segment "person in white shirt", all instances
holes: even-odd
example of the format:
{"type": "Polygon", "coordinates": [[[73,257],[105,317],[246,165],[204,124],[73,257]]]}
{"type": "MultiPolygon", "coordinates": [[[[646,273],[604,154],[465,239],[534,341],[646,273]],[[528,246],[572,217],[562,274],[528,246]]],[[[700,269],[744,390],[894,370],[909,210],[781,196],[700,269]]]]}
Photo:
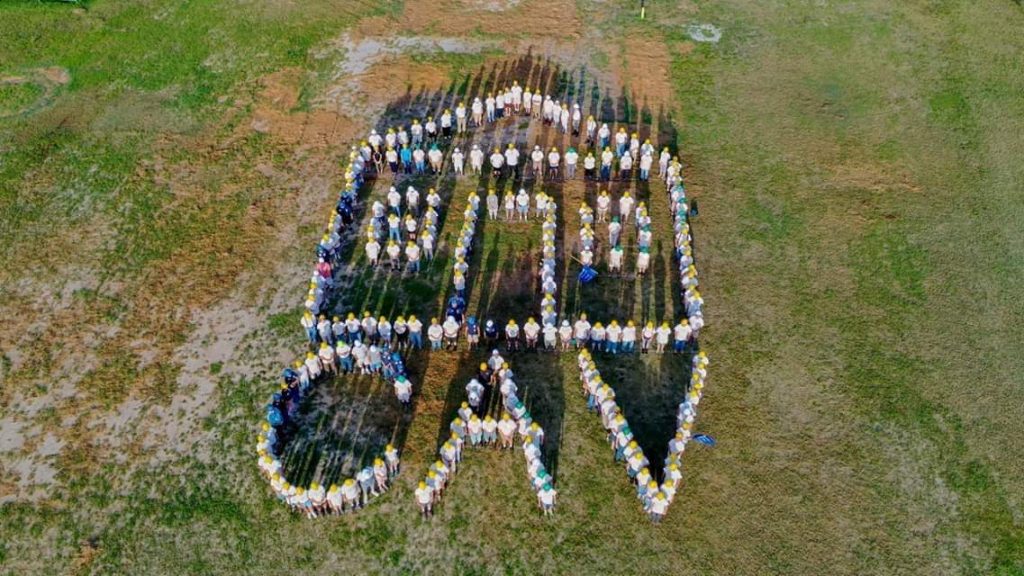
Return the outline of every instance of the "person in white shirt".
{"type": "Polygon", "coordinates": [[[561,343],[561,350],[564,352],[570,350],[572,343],[574,331],[568,320],[563,320],[561,325],[558,331],[559,339],[561,343]]]}
{"type": "Polygon", "coordinates": [[[488,123],[493,123],[495,120],[495,113],[496,101],[492,93],[488,93],[487,97],[485,101],[486,118],[488,123]]]}
{"type": "Polygon", "coordinates": [[[405,197],[408,211],[413,215],[417,216],[419,215],[419,211],[418,207],[420,198],[420,193],[414,187],[410,186],[407,189],[405,197]]]}
{"type": "Polygon", "coordinates": [[[561,131],[563,134],[568,133],[569,129],[569,125],[571,120],[570,112],[564,102],[561,107],[561,111],[559,117],[561,131]]]}
{"type": "Polygon", "coordinates": [[[432,516],[432,508],[434,492],[432,489],[427,486],[426,482],[420,481],[414,492],[415,498],[420,510],[421,514],[424,518],[428,518],[432,516]]]}
{"type": "Polygon", "coordinates": [[[593,152],[588,152],[583,162],[584,166],[584,179],[588,181],[592,181],[596,179],[596,171],[597,159],[594,157],[593,152]]]}
{"type": "Polygon", "coordinates": [[[460,325],[453,316],[448,316],[442,326],[443,333],[446,344],[446,348],[449,350],[456,350],[457,348],[458,335],[460,330],[460,325]]]}
{"type": "Polygon", "coordinates": [[[534,195],[535,213],[536,217],[542,218],[546,215],[548,199],[546,193],[541,190],[534,195]]]}
{"type": "Polygon", "coordinates": [[[498,147],[495,147],[490,157],[490,162],[492,169],[492,175],[495,179],[500,178],[505,159],[498,147]]]}
{"type": "Polygon", "coordinates": [[[516,197],[509,189],[506,193],[504,197],[504,204],[506,219],[506,221],[512,221],[514,217],[516,202],[516,197]]]}
{"type": "Polygon", "coordinates": [[[471,108],[472,119],[474,126],[481,126],[483,123],[483,104],[479,97],[475,97],[472,103],[471,108]]]}
{"type": "Polygon", "coordinates": [[[515,197],[515,201],[520,221],[528,221],[529,203],[529,196],[525,190],[522,187],[519,192],[515,197]]]}
{"type": "Polygon", "coordinates": [[[540,506],[545,516],[553,514],[557,493],[548,482],[537,493],[540,506]]]}
{"type": "Polygon", "coordinates": [[[599,195],[596,202],[597,208],[597,222],[606,222],[610,210],[611,198],[607,190],[602,190],[599,195]]]}
{"type": "Polygon", "coordinates": [[[656,524],[660,522],[667,512],[668,504],[668,500],[665,494],[659,490],[652,498],[649,494],[649,515],[652,522],[656,524]]]}
{"type": "Polygon", "coordinates": [[[641,156],[639,165],[640,171],[640,180],[645,182],[649,180],[651,168],[653,164],[653,158],[651,154],[647,153],[641,156]]]}
{"type": "Polygon", "coordinates": [[[408,406],[411,400],[412,385],[404,375],[398,375],[395,380],[393,386],[397,399],[404,405],[408,406]]]}
{"type": "Polygon", "coordinates": [[[581,124],[582,116],[579,103],[574,103],[572,113],[571,122],[572,128],[572,132],[573,136],[579,136],[581,124]]]}
{"type": "Polygon", "coordinates": [[[443,158],[443,154],[437,145],[435,143],[427,154],[434,174],[439,174],[441,173],[443,158]]]}
{"type": "Polygon", "coordinates": [[[638,252],[636,268],[637,275],[641,277],[647,273],[650,261],[649,248],[640,248],[638,252]]]}
{"type": "Polygon", "coordinates": [[[381,247],[375,239],[368,241],[365,248],[366,254],[371,266],[376,267],[378,263],[381,247]]]}
{"type": "Polygon", "coordinates": [[[412,272],[417,273],[420,271],[420,247],[415,242],[409,241],[406,246],[405,253],[409,264],[409,268],[412,272]]]}
{"type": "Polygon", "coordinates": [[[668,147],[664,147],[659,157],[659,178],[665,179],[667,177],[669,164],[671,159],[671,155],[669,151],[668,147]]]}
{"type": "Polygon", "coordinates": [[[446,140],[450,139],[452,134],[452,115],[450,109],[445,109],[440,118],[440,124],[442,136],[446,140]]]}
{"type": "Polygon", "coordinates": [[[472,173],[479,175],[482,171],[482,167],[484,159],[484,153],[477,144],[474,144],[470,152],[470,165],[472,173]]]}
{"type": "MultiPolygon", "coordinates": [[[[510,88],[511,104],[516,115],[520,113],[523,95],[523,88],[519,86],[518,82],[514,81],[511,90],[510,88]]],[[[508,98],[506,98],[507,102],[508,98]]]]}
{"type": "Polygon", "coordinates": [[[668,322],[664,322],[655,330],[655,336],[656,352],[660,354],[664,353],[664,349],[668,343],[671,332],[668,322]]]}
{"type": "Polygon", "coordinates": [[[634,200],[627,190],[620,199],[619,202],[619,215],[623,224],[628,223],[634,206],[634,200]]]}
{"type": "Polygon", "coordinates": [[[499,119],[503,118],[506,115],[504,114],[506,105],[504,92],[499,88],[495,96],[495,117],[499,119]]]}
{"type": "Polygon", "coordinates": [[[455,115],[456,118],[457,132],[461,134],[467,131],[467,109],[463,103],[459,102],[456,108],[455,115]]]}
{"type": "Polygon", "coordinates": [[[533,96],[532,92],[527,85],[522,95],[522,99],[523,109],[524,114],[528,116],[532,116],[533,108],[532,96],[533,96]]]}
{"type": "Polygon", "coordinates": [[[516,424],[511,418],[508,413],[505,413],[497,424],[497,428],[500,440],[500,447],[502,450],[507,449],[513,449],[513,444],[515,432],[517,428],[516,424]]]}
{"type": "Polygon", "coordinates": [[[548,178],[553,179],[557,179],[560,175],[559,167],[560,167],[561,156],[556,148],[552,147],[547,155],[548,163],[548,178]]]}
{"type": "Polygon", "coordinates": [[[689,342],[692,331],[687,320],[688,319],[683,319],[673,328],[673,350],[674,354],[679,354],[683,353],[688,342],[689,342]]]}
{"type": "Polygon", "coordinates": [[[544,154],[540,146],[536,145],[531,153],[531,159],[532,163],[531,167],[533,176],[536,178],[540,178],[542,174],[543,166],[544,154]]]}
{"type": "Polygon", "coordinates": [[[452,153],[452,163],[455,175],[458,176],[462,176],[464,173],[464,155],[457,146],[452,153]]]}
{"type": "Polygon", "coordinates": [[[542,109],[542,105],[543,97],[539,88],[534,91],[532,99],[533,117],[536,119],[541,117],[542,109]]]}
{"type": "Polygon", "coordinates": [[[482,422],[483,443],[486,445],[493,445],[497,440],[497,434],[498,422],[489,415],[486,415],[482,422]]]}
{"type": "Polygon", "coordinates": [[[630,181],[633,162],[632,157],[628,154],[624,154],[620,159],[620,179],[624,181],[630,181]]]}
{"type": "Polygon", "coordinates": [[[612,174],[612,166],[614,159],[614,155],[610,148],[611,147],[605,147],[601,154],[600,179],[604,181],[610,181],[612,174]]]}
{"type": "Polygon", "coordinates": [[[431,345],[431,350],[435,351],[439,351],[442,349],[443,339],[443,329],[437,318],[433,318],[430,325],[427,330],[428,339],[431,345]]]}
{"type": "Polygon", "coordinates": [[[539,324],[531,316],[523,327],[523,331],[526,341],[526,346],[527,350],[532,350],[536,351],[537,343],[541,328],[539,324]]]}
{"type": "Polygon", "coordinates": [[[591,324],[588,322],[586,314],[582,314],[576,322],[574,326],[573,335],[576,342],[576,349],[586,348],[591,330],[591,324]]]}
{"type": "Polygon", "coordinates": [[[519,162],[520,154],[517,148],[511,143],[509,143],[504,154],[505,158],[505,163],[508,168],[509,176],[513,178],[518,178],[519,174],[519,162]]]}
{"type": "Polygon", "coordinates": [[[609,256],[609,272],[617,275],[621,274],[622,263],[623,259],[623,248],[619,245],[614,245],[610,251],[609,256]]]}
{"type": "Polygon", "coordinates": [[[600,128],[597,133],[599,141],[599,148],[603,150],[610,146],[611,131],[606,123],[602,123],[600,128]]]}
{"type": "Polygon", "coordinates": [[[579,155],[573,147],[570,147],[565,155],[566,175],[567,179],[574,179],[579,155]]]}
{"type": "Polygon", "coordinates": [[[544,338],[545,349],[550,352],[554,351],[556,346],[558,331],[553,322],[550,322],[545,324],[542,330],[544,338]]]}

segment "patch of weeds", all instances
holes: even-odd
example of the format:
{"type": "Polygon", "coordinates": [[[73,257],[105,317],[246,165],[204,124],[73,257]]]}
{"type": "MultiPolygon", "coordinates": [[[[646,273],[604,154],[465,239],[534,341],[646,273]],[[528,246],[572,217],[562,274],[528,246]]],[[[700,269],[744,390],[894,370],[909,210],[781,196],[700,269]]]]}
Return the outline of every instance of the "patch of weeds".
{"type": "Polygon", "coordinates": [[[121,402],[127,395],[135,382],[138,375],[136,356],[129,350],[108,347],[100,351],[99,355],[102,360],[99,366],[86,374],[79,385],[79,388],[109,408],[121,402]]]}
{"type": "Polygon", "coordinates": [[[220,374],[223,368],[223,362],[215,362],[210,365],[209,370],[210,375],[216,375],[220,374]]]}
{"type": "Polygon", "coordinates": [[[45,91],[39,84],[30,81],[20,82],[9,82],[0,82],[0,117],[18,114],[27,111],[44,95],[45,91]]]}
{"type": "Polygon", "coordinates": [[[300,306],[291,310],[270,315],[267,322],[267,326],[270,331],[275,337],[282,338],[292,337],[301,332],[301,327],[299,323],[303,313],[304,308],[300,306]]]}

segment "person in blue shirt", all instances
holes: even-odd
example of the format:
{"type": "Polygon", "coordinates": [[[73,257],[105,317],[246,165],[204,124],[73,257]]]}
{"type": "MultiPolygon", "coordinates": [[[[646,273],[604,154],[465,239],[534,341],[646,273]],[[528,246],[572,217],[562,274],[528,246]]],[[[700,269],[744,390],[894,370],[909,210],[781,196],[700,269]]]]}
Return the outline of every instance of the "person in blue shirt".
{"type": "Polygon", "coordinates": [[[477,323],[475,316],[469,316],[466,326],[466,333],[469,349],[476,349],[479,343],[480,331],[479,325],[477,323]]]}
{"type": "Polygon", "coordinates": [[[406,145],[403,145],[400,151],[400,157],[404,172],[411,175],[413,166],[412,161],[412,151],[410,147],[406,145]]]}

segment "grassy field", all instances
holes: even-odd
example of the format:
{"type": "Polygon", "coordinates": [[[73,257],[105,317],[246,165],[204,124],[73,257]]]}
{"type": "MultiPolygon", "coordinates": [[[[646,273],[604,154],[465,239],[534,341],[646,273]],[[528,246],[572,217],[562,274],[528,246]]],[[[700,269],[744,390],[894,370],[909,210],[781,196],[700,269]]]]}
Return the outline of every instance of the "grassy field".
{"type": "MultiPolygon", "coordinates": [[[[1024,12],[1015,1],[651,0],[648,20],[638,21],[634,2],[574,0],[477,1],[91,1],[76,5],[22,0],[0,3],[0,332],[0,574],[457,573],[1024,574],[1024,358],[1024,301],[1017,294],[1024,278],[1024,99],[1024,12]],[[449,93],[525,54],[574,74],[585,68],[614,104],[601,115],[656,125],[658,137],[680,146],[688,187],[702,209],[693,227],[709,323],[701,339],[713,362],[697,428],[718,438],[717,448],[688,451],[683,490],[661,526],[647,523],[620,468],[612,466],[600,425],[579,396],[573,359],[519,362],[539,417],[557,436],[558,513],[542,519],[524,482],[521,456],[472,452],[433,521],[419,520],[410,497],[477,355],[423,355],[410,360],[421,385],[405,437],[406,466],[397,488],[358,515],[312,522],[296,517],[272,499],[253,462],[255,425],[280,367],[300,350],[299,309],[316,239],[335,196],[347,147],[399,98],[449,93]],[[719,43],[694,43],[687,26],[705,22],[723,30],[719,43]]],[[[500,318],[529,297],[516,281],[540,235],[537,226],[483,223],[471,303],[500,318]]],[[[663,442],[679,364],[652,358],[608,367],[631,378],[620,385],[641,403],[649,443],[663,442]]],[[[661,316],[673,309],[671,273],[629,292],[604,279],[593,294],[565,295],[567,306],[661,316]]],[[[451,281],[441,265],[406,292],[382,276],[360,277],[347,303],[416,308],[437,305],[451,281]]],[[[564,233],[574,235],[576,202],[592,190],[559,185],[564,233]]],[[[455,222],[471,185],[449,188],[455,222]]]]}

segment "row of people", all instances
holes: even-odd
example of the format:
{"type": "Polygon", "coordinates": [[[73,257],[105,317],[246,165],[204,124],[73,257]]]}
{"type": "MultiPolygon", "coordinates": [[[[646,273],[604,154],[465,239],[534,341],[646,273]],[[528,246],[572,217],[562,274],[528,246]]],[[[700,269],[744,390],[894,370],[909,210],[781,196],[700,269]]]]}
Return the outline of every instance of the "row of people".
{"type": "Polygon", "coordinates": [[[352,477],[326,487],[316,482],[311,482],[308,488],[293,485],[284,478],[281,468],[280,462],[267,455],[261,456],[259,462],[260,470],[270,483],[272,491],[277,495],[278,499],[289,506],[293,511],[304,515],[310,519],[328,515],[336,515],[354,511],[366,506],[374,498],[388,491],[394,478],[398,474],[399,462],[397,450],[389,444],[385,449],[383,457],[374,458],[372,464],[365,466],[352,477]]]}
{"type": "Polygon", "coordinates": [[[694,263],[688,215],[689,209],[684,186],[680,180],[669,190],[670,202],[673,212],[673,221],[675,254],[679,264],[679,270],[683,291],[682,302],[691,326],[695,326],[698,330],[704,325],[703,306],[703,299],[699,291],[699,284],[697,270],[694,263]]]}
{"type": "MultiPolygon", "coordinates": [[[[482,175],[486,169],[493,178],[509,177],[514,179],[526,175],[539,179],[575,179],[580,168],[584,179],[590,181],[630,181],[634,175],[642,182],[649,181],[655,158],[649,153],[642,153],[638,159],[628,153],[616,155],[610,147],[587,151],[583,155],[571,146],[562,151],[557,146],[546,149],[536,144],[530,152],[522,151],[513,143],[508,143],[504,149],[499,146],[493,147],[489,153],[478,144],[472,144],[467,152],[456,146],[451,155],[452,171],[456,177],[464,176],[468,172],[472,175],[482,175]]],[[[388,148],[384,157],[395,175],[402,169],[407,173],[425,173],[429,159],[431,172],[437,174],[443,171],[443,153],[434,146],[423,160],[414,155],[407,163],[403,158],[404,150],[400,152],[388,148]]],[[[679,160],[671,158],[665,148],[659,168],[666,176],[679,160]]]]}
{"type": "MultiPolygon", "coordinates": [[[[682,318],[672,327],[667,320],[657,324],[651,320],[641,326],[631,320],[620,324],[618,320],[591,323],[584,312],[574,323],[565,318],[559,325],[554,322],[537,322],[533,316],[521,325],[511,318],[501,329],[493,320],[488,319],[481,326],[473,315],[464,322],[454,315],[447,316],[443,322],[434,316],[426,326],[414,315],[397,317],[392,324],[385,315],[375,318],[366,310],[361,321],[351,312],[343,322],[338,315],[331,321],[323,314],[317,323],[308,312],[303,319],[311,344],[333,346],[339,359],[350,355],[353,343],[361,341],[364,348],[390,347],[397,351],[423,348],[424,327],[431,350],[456,349],[461,338],[465,338],[471,349],[476,348],[482,340],[488,348],[493,348],[503,341],[508,350],[519,350],[521,342],[527,350],[537,350],[540,345],[553,352],[558,346],[563,351],[585,348],[608,353],[634,353],[639,345],[640,353],[646,353],[653,347],[656,353],[662,353],[671,342],[673,352],[680,353],[695,347],[703,324],[690,322],[700,317],[682,318]]],[[[544,314],[555,306],[549,300],[543,306],[544,314]]],[[[348,372],[360,369],[357,364],[348,366],[348,372]]]]}

